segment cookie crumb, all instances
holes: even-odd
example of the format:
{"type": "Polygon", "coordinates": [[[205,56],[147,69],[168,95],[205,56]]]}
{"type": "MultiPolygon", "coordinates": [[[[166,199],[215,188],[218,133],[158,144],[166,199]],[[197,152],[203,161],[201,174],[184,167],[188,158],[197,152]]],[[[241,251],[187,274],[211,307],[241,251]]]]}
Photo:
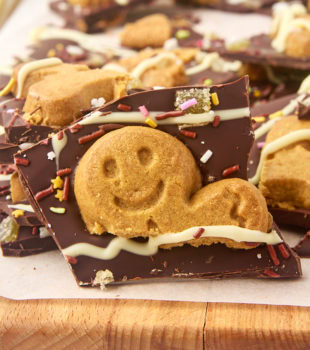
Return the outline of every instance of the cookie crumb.
{"type": "Polygon", "coordinates": [[[113,274],[110,270],[106,269],[107,270],[99,270],[96,274],[95,280],[93,281],[93,285],[96,286],[100,286],[100,289],[103,290],[106,288],[106,285],[111,283],[114,282],[114,278],[113,274]]]}

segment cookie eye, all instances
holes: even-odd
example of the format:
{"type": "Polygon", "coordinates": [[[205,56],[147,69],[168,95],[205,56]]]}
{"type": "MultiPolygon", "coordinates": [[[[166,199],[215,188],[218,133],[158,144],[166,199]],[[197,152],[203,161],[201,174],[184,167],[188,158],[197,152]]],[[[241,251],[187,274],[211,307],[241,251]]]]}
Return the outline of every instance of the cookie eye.
{"type": "Polygon", "coordinates": [[[147,166],[151,163],[153,159],[153,155],[151,150],[148,148],[144,147],[140,149],[139,149],[137,153],[138,157],[138,158],[140,162],[143,166],[147,166]]]}
{"type": "Polygon", "coordinates": [[[118,171],[117,163],[116,163],[115,159],[109,159],[105,161],[104,164],[103,169],[104,167],[104,173],[106,177],[111,178],[115,177],[117,175],[118,171]]]}

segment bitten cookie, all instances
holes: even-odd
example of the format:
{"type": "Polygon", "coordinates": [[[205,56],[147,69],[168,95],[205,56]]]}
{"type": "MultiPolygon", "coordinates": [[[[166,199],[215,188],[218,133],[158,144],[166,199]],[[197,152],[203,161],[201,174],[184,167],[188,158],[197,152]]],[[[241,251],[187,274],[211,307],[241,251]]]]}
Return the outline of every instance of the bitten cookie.
{"type": "MultiPolygon", "coordinates": [[[[202,188],[200,172],[190,151],[184,144],[164,132],[144,127],[126,127],[109,133],[101,138],[85,153],[76,170],[74,187],[77,201],[84,221],[90,233],[101,234],[108,232],[127,238],[156,236],[164,233],[179,232],[190,227],[202,225],[234,225],[266,232],[270,230],[272,221],[263,196],[255,187],[246,181],[235,178],[219,181],[202,188]]],[[[189,243],[196,246],[221,242],[233,248],[250,248],[244,243],[239,243],[224,239],[202,238],[189,243]]]]}

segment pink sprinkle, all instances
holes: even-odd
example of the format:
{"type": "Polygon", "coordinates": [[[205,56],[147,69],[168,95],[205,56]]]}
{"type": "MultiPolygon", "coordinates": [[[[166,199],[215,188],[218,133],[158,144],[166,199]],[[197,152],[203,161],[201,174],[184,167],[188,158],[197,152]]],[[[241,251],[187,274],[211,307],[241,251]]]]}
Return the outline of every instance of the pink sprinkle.
{"type": "Polygon", "coordinates": [[[142,114],[146,117],[149,116],[149,112],[145,106],[146,105],[141,105],[143,106],[139,106],[139,109],[142,114]]]}
{"type": "Polygon", "coordinates": [[[203,40],[201,39],[199,40],[197,40],[196,45],[197,47],[202,48],[203,48],[203,40]]]}
{"type": "Polygon", "coordinates": [[[181,106],[181,110],[185,110],[197,104],[198,103],[196,99],[194,98],[191,99],[187,101],[182,104],[181,104],[180,108],[181,106]]]}
{"type": "Polygon", "coordinates": [[[260,149],[264,147],[265,143],[266,142],[258,142],[257,144],[257,148],[259,148],[260,149]]]}

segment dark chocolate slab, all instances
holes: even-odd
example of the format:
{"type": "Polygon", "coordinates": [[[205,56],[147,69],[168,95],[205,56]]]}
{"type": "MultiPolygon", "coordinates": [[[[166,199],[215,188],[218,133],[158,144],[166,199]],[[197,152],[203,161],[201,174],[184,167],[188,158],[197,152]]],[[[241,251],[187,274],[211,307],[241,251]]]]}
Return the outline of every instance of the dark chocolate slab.
{"type": "MultiPolygon", "coordinates": [[[[268,252],[267,246],[263,245],[247,251],[230,249],[223,245],[219,244],[211,246],[202,246],[197,248],[187,245],[169,250],[159,249],[158,253],[150,257],[144,257],[123,251],[115,258],[107,261],[83,256],[71,260],[71,266],[78,282],[82,285],[91,285],[95,277],[97,271],[108,269],[112,271],[116,283],[149,279],[170,277],[179,278],[216,278],[241,276],[246,277],[297,277],[301,275],[299,260],[288,246],[284,244],[289,256],[283,257],[279,249],[275,247],[279,262],[276,266],[268,252]]],[[[67,137],[67,143],[60,156],[60,168],[71,168],[69,199],[60,203],[51,195],[44,198],[37,202],[34,198],[35,194],[49,186],[51,178],[56,176],[55,162],[47,160],[46,153],[52,150],[51,141],[47,144],[39,144],[23,152],[17,157],[26,157],[30,162],[28,166],[17,166],[30,201],[61,249],[80,242],[90,243],[100,247],[106,247],[114,236],[110,234],[105,234],[101,236],[90,235],[86,229],[81,217],[74,194],[73,181],[74,171],[78,161],[92,144],[95,140],[79,145],[78,139],[93,132],[98,130],[98,124],[84,125],[77,133],[72,133],[68,128],[64,130],[67,137]],[[62,215],[49,211],[52,206],[60,206],[66,208],[66,213],[62,215]],[[37,174],[45,174],[38,178],[37,174]]],[[[216,129],[212,125],[190,128],[198,133],[198,139],[192,139],[180,137],[178,128],[174,125],[158,126],[160,130],[179,137],[192,152],[198,162],[206,148],[213,149],[216,160],[200,167],[206,183],[207,175],[216,175],[215,181],[221,179],[220,172],[238,160],[241,167],[241,172],[234,175],[245,179],[246,172],[243,168],[246,164],[247,156],[253,140],[249,116],[235,120],[222,122],[216,129]],[[226,146],[236,137],[239,141],[234,145],[226,146]],[[201,140],[205,140],[207,145],[201,144],[201,140]],[[242,145],[245,141],[246,146],[242,145]]],[[[137,93],[121,99],[104,107],[103,111],[116,111],[119,103],[130,105],[134,111],[143,103],[150,111],[167,111],[174,110],[174,103],[176,88],[137,93]]],[[[239,108],[248,106],[247,88],[247,79],[242,79],[232,84],[212,87],[212,91],[216,91],[219,97],[220,105],[214,108],[215,112],[219,109],[239,108]]],[[[122,125],[112,124],[104,124],[100,126],[107,132],[111,132],[115,129],[131,124],[122,123],[122,125]]]]}
{"type": "Polygon", "coordinates": [[[300,257],[309,258],[310,258],[310,231],[308,231],[305,235],[295,247],[293,248],[300,257]]]}
{"type": "Polygon", "coordinates": [[[265,34],[260,35],[254,36],[249,39],[249,45],[246,49],[238,51],[236,50],[228,50],[224,45],[221,47],[217,47],[216,50],[218,52],[224,57],[232,59],[236,59],[241,61],[245,63],[251,63],[255,64],[285,67],[297,69],[306,71],[310,71],[310,58],[297,58],[289,56],[284,53],[280,53],[273,49],[271,45],[271,40],[269,36],[265,34]]]}

